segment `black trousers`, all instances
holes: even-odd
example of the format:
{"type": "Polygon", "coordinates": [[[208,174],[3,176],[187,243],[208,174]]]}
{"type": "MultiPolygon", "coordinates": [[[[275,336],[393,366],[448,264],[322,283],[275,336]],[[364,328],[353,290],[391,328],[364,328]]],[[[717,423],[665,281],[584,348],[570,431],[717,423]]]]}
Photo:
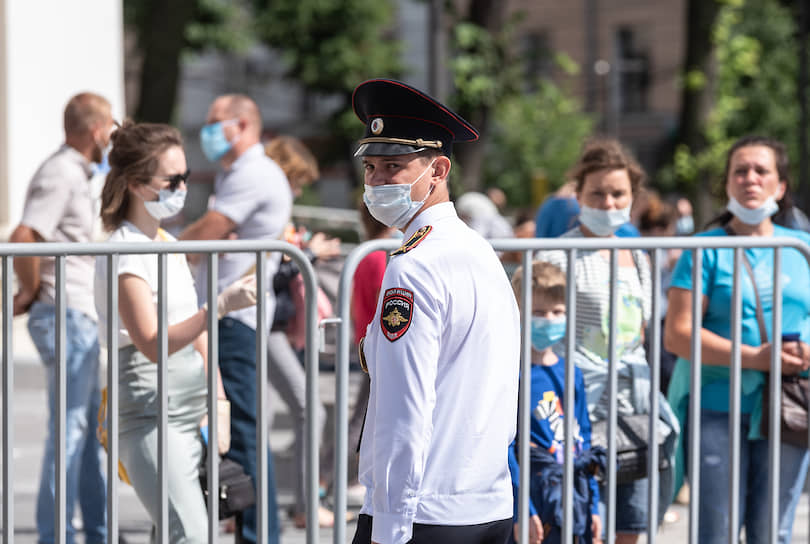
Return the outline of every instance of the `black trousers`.
{"type": "MultiPolygon", "coordinates": [[[[512,531],[513,521],[510,517],[509,519],[474,525],[456,526],[417,524],[413,524],[413,535],[409,543],[414,544],[505,544],[512,531]]],[[[372,517],[361,513],[358,519],[357,528],[352,544],[370,544],[372,532],[372,517]]]]}

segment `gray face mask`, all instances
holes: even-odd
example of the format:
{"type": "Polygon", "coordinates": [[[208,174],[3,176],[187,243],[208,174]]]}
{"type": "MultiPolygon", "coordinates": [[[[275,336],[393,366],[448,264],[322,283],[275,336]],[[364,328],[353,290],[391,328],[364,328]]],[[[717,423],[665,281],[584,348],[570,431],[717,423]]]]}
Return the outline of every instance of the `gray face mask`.
{"type": "Polygon", "coordinates": [[[161,220],[173,216],[180,212],[183,208],[187,192],[184,188],[173,191],[169,189],[162,189],[158,191],[148,186],[145,187],[158,195],[158,200],[154,201],[143,201],[147,211],[154,219],[161,220]]]}

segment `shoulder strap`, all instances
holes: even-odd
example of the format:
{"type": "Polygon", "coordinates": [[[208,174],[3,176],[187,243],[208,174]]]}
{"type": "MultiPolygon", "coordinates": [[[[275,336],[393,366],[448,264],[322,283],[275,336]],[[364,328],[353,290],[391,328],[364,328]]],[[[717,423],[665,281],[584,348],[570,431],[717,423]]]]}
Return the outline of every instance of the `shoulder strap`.
{"type": "MultiPolygon", "coordinates": [[[[767,331],[761,301],[752,266],[745,251],[743,251],[743,263],[751,280],[756,302],[756,315],[760,332],[760,340],[763,344],[768,341],[767,331]]],[[[735,236],[736,234],[727,223],[723,228],[726,233],[730,236],[735,236]]]]}

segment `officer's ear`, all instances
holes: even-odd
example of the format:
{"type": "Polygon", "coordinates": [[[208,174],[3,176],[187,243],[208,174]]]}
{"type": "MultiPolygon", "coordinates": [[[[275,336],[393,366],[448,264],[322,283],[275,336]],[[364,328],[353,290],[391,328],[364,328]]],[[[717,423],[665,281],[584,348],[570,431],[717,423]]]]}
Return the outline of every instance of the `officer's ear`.
{"type": "Polygon", "coordinates": [[[435,182],[439,183],[440,182],[446,180],[449,175],[451,167],[451,162],[449,158],[443,155],[439,155],[434,161],[432,169],[433,169],[432,176],[435,182]]]}

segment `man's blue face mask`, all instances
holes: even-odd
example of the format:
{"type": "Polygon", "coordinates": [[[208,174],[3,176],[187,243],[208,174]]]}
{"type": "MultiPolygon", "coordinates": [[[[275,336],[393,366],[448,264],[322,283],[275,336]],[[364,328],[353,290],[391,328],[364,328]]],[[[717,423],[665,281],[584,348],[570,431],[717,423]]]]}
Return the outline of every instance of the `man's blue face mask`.
{"type": "Polygon", "coordinates": [[[237,123],[239,119],[232,119],[214,123],[204,125],[200,131],[200,138],[202,150],[207,159],[212,162],[216,162],[229,152],[236,142],[232,142],[227,139],[223,127],[237,123]]]}

